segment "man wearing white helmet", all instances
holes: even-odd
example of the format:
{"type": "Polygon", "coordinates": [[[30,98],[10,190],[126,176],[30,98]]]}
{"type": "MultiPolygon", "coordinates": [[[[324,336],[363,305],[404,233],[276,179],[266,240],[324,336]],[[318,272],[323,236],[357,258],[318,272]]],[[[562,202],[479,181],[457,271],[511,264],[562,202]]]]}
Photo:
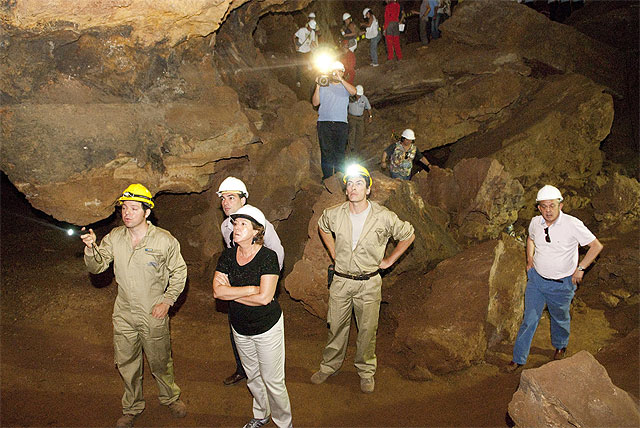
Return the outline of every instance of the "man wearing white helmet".
{"type": "MultiPolygon", "coordinates": [[[[233,245],[233,225],[230,216],[236,212],[247,203],[249,195],[245,184],[240,180],[234,177],[228,177],[220,184],[217,194],[220,198],[222,210],[227,218],[221,223],[221,231],[226,248],[231,248],[233,245]]],[[[280,270],[282,270],[284,258],[284,250],[276,231],[272,224],[266,220],[264,239],[264,246],[272,250],[276,253],[280,270]]],[[[232,385],[246,378],[246,375],[241,362],[233,337],[232,331],[230,329],[230,338],[236,362],[236,371],[222,382],[226,385],[232,385]]]]}
{"type": "Polygon", "coordinates": [[[368,99],[364,94],[363,85],[356,85],[356,97],[351,97],[348,108],[349,136],[348,141],[348,145],[350,153],[355,154],[359,150],[359,145],[362,140],[364,132],[364,123],[365,115],[368,119],[370,124],[372,120],[371,106],[368,99]]]}
{"type": "Polygon", "coordinates": [[[422,153],[417,148],[415,144],[415,134],[413,130],[406,128],[403,132],[399,141],[388,146],[382,154],[381,165],[384,170],[388,166],[391,178],[397,178],[405,180],[410,180],[412,167],[414,162],[421,162],[428,172],[430,165],[422,153]]]}
{"type": "Polygon", "coordinates": [[[312,98],[313,107],[318,107],[317,133],[321,151],[321,166],[323,175],[322,180],[332,176],[335,172],[343,169],[344,156],[348,137],[348,129],[347,110],[350,96],[356,94],[356,88],[344,79],[344,66],[339,62],[335,62],[332,68],[333,77],[328,86],[320,86],[317,82],[312,98]]]}
{"type": "Polygon", "coordinates": [[[527,272],[528,280],[525,293],[525,313],[513,348],[513,359],[506,367],[506,372],[514,372],[525,364],[529,354],[531,343],[546,303],[550,317],[551,342],[555,349],[554,360],[562,359],[565,355],[570,333],[570,305],[578,285],[582,280],[585,270],[595,259],[604,247],[580,220],[561,211],[563,207],[561,192],[555,187],[547,184],[539,190],[536,200],[538,209],[541,215],[533,218],[529,226],[529,236],[527,240],[527,272]],[[583,259],[579,262],[578,246],[588,246],[589,249],[583,259]]]}
{"type": "Polygon", "coordinates": [[[316,32],[317,24],[315,20],[311,18],[304,27],[299,28],[293,36],[293,40],[297,54],[296,76],[297,80],[296,85],[300,86],[302,74],[302,70],[308,63],[308,54],[319,45],[316,32]]]}

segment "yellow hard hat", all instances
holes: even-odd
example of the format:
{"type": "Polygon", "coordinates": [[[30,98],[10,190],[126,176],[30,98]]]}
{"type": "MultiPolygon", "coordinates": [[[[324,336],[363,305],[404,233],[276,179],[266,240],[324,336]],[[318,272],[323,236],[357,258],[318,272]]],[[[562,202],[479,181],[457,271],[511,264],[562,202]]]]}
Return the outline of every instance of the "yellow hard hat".
{"type": "Polygon", "coordinates": [[[118,201],[121,205],[123,201],[137,201],[147,205],[152,209],[155,205],[150,192],[146,187],[141,184],[136,183],[128,186],[124,191],[118,201]]]}
{"type": "Polygon", "coordinates": [[[351,164],[347,169],[342,181],[346,184],[349,178],[357,176],[361,176],[368,179],[368,187],[371,187],[372,183],[372,179],[368,170],[360,165],[356,164],[351,164]]]}

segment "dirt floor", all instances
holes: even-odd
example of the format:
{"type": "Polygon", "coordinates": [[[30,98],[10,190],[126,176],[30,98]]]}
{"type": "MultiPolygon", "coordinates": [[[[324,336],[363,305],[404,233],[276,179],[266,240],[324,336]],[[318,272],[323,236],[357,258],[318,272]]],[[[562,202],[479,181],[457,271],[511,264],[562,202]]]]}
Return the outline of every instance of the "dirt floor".
{"type": "MultiPolygon", "coordinates": [[[[64,230],[51,226],[57,223],[34,211],[3,175],[2,186],[1,270],[2,275],[1,362],[1,426],[112,426],[120,414],[121,382],[113,362],[111,315],[116,288],[109,274],[93,277],[86,272],[82,258],[82,244],[78,237],[66,235],[64,230]]],[[[346,362],[341,371],[322,385],[312,385],[308,379],[317,368],[326,338],[325,322],[308,313],[285,293],[281,293],[280,300],[285,315],[287,360],[286,379],[296,426],[509,426],[507,406],[518,385],[519,376],[503,374],[498,368],[510,360],[510,344],[488,357],[489,363],[429,382],[414,382],[401,377],[392,364],[397,357],[392,348],[392,334],[383,313],[377,348],[379,361],[375,394],[365,395],[360,392],[358,377],[352,364],[355,340],[352,334],[346,362]]],[[[147,408],[136,421],[136,426],[242,426],[251,416],[251,397],[244,383],[227,388],[221,382],[234,368],[226,314],[217,311],[210,287],[210,280],[191,277],[183,301],[171,320],[175,374],[188,410],[188,417],[175,421],[156,399],[157,388],[148,371],[144,381],[147,408]]],[[[575,314],[570,354],[584,348],[595,353],[613,339],[615,332],[600,311],[586,310],[575,314]]],[[[608,353],[604,362],[615,384],[638,396],[638,344],[632,341],[626,348],[608,353]]],[[[552,352],[548,336],[548,320],[543,320],[535,339],[529,366],[536,367],[549,361],[552,352]]],[[[106,223],[96,231],[101,238],[114,224],[106,223]]]]}

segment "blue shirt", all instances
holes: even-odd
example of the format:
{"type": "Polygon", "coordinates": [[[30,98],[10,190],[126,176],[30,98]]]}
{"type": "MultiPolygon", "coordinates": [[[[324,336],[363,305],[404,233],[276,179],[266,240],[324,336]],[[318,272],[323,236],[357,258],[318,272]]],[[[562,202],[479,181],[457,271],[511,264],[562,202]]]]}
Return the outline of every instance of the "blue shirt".
{"type": "Polygon", "coordinates": [[[319,89],[319,96],[320,100],[318,121],[348,122],[347,117],[347,110],[349,102],[349,93],[345,87],[340,83],[334,84],[333,83],[326,87],[322,86],[319,89]]]}
{"type": "Polygon", "coordinates": [[[429,0],[430,11],[429,12],[427,16],[432,18],[433,16],[434,18],[435,10],[439,4],[439,0],[429,0]]]}

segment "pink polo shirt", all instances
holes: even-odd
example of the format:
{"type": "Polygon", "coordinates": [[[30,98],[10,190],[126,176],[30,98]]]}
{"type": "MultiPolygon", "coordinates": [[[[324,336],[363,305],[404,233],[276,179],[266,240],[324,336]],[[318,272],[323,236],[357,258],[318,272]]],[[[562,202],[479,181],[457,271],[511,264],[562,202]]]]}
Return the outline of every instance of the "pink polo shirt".
{"type": "Polygon", "coordinates": [[[582,221],[561,211],[556,221],[549,226],[548,232],[551,242],[546,242],[546,235],[544,230],[547,226],[544,218],[540,215],[533,218],[529,226],[529,237],[533,240],[535,247],[533,262],[536,272],[544,278],[553,279],[559,279],[573,275],[578,263],[578,246],[585,246],[593,242],[596,238],[583,223],[582,221]]]}

